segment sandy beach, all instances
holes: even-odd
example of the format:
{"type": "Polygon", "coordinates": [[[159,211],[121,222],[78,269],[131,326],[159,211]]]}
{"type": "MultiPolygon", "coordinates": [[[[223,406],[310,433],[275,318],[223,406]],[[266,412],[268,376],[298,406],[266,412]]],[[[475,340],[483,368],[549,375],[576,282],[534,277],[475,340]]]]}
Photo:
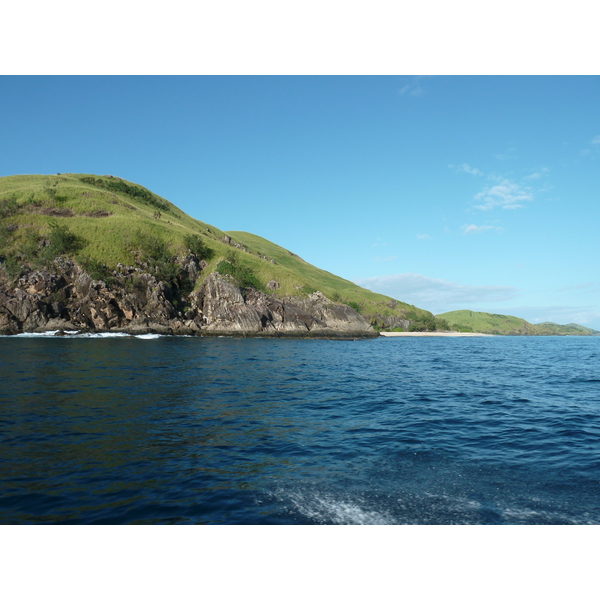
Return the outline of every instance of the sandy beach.
{"type": "Polygon", "coordinates": [[[490,334],[476,333],[443,332],[434,331],[436,332],[380,332],[380,336],[389,337],[491,337],[490,334]]]}

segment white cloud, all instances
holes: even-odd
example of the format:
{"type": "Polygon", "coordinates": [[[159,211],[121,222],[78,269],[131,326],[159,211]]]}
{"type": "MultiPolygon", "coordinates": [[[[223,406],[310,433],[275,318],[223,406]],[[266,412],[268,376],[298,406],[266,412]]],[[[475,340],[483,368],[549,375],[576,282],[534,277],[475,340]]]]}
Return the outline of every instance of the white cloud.
{"type": "Polygon", "coordinates": [[[462,164],[457,166],[449,165],[449,169],[450,168],[454,169],[456,173],[462,172],[470,174],[476,176],[480,176],[484,174],[480,170],[469,165],[465,163],[462,164]]]}
{"type": "Polygon", "coordinates": [[[486,188],[474,196],[474,199],[481,203],[474,206],[481,210],[490,210],[496,207],[500,207],[504,209],[515,209],[523,207],[523,203],[533,201],[533,194],[530,188],[521,185],[507,179],[501,179],[500,183],[486,188]]]}
{"type": "MultiPolygon", "coordinates": [[[[451,164],[447,166],[457,173],[467,173],[474,176],[485,176],[490,183],[479,192],[473,196],[475,201],[474,208],[486,211],[499,207],[505,210],[512,210],[523,208],[526,202],[532,202],[536,193],[547,190],[540,188],[534,191],[531,187],[494,173],[486,174],[466,163],[457,166],[451,164]]],[[[524,180],[537,180],[547,176],[550,171],[547,167],[541,167],[529,175],[524,177],[524,180]]]]}
{"type": "Polygon", "coordinates": [[[592,139],[591,144],[600,144],[600,135],[597,135],[592,139]]]}
{"type": "Polygon", "coordinates": [[[518,292],[515,288],[498,286],[475,286],[463,285],[438,279],[429,278],[420,274],[404,273],[353,280],[359,285],[375,292],[380,293],[431,311],[435,314],[452,310],[472,308],[481,303],[489,303],[511,300],[518,296],[518,292]]]}
{"type": "Polygon", "coordinates": [[[491,230],[495,230],[499,232],[504,232],[503,228],[498,226],[484,225],[479,226],[472,224],[470,225],[463,225],[461,229],[462,229],[462,234],[465,235],[477,233],[481,233],[485,231],[491,230]]]}
{"type": "Polygon", "coordinates": [[[427,234],[418,234],[417,237],[417,239],[427,240],[431,239],[431,236],[427,234]]]}

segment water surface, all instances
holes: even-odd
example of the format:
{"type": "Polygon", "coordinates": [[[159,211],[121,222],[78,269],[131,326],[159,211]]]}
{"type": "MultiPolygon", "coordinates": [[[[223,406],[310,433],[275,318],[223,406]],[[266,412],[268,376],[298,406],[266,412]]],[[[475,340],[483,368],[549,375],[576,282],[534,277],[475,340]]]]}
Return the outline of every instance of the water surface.
{"type": "Polygon", "coordinates": [[[56,337],[20,336],[0,339],[0,523],[361,524],[598,524],[600,513],[600,337],[385,338],[357,341],[137,337],[56,337]]]}

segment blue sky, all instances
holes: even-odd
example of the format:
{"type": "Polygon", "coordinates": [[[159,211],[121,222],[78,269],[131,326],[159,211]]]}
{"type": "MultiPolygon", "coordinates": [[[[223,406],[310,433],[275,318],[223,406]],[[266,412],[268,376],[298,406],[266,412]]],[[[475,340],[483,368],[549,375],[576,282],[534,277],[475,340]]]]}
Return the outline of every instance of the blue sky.
{"type": "Polygon", "coordinates": [[[519,316],[531,321],[577,322],[600,330],[600,270],[598,266],[600,207],[600,78],[596,76],[513,76],[185,77],[96,77],[0,76],[0,175],[69,172],[112,174],[148,187],[196,218],[225,230],[247,230],[288,248],[312,264],[372,289],[437,313],[465,308],[519,316]]]}

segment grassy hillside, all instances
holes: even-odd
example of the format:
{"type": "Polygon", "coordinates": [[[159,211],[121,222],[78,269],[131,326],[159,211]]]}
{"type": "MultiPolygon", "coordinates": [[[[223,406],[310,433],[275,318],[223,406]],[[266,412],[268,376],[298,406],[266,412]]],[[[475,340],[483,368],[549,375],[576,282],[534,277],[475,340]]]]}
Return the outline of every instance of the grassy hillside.
{"type": "Polygon", "coordinates": [[[473,332],[502,335],[594,335],[600,333],[588,328],[572,324],[568,325],[560,325],[553,323],[543,323],[534,325],[521,318],[512,316],[464,310],[459,310],[440,314],[436,316],[445,320],[452,329],[462,332],[473,332]]]}
{"type": "Polygon", "coordinates": [[[240,242],[253,254],[264,256],[269,262],[272,258],[280,268],[278,281],[285,283],[288,290],[293,289],[292,293],[298,293],[293,283],[300,277],[307,282],[310,288],[321,291],[332,300],[345,303],[357,308],[359,312],[366,314],[397,315],[401,312],[405,314],[415,313],[428,316],[428,312],[410,305],[370,291],[360,287],[349,281],[313,266],[291,252],[261,237],[245,232],[234,231],[226,233],[240,242]]]}
{"type": "Polygon", "coordinates": [[[131,262],[131,239],[137,230],[159,237],[175,252],[182,249],[184,235],[192,233],[201,234],[206,244],[213,249],[220,247],[219,237],[225,235],[221,231],[191,218],[173,204],[141,187],[111,176],[101,177],[67,174],[54,176],[15,176],[0,178],[0,217],[5,216],[3,224],[17,227],[5,244],[9,249],[17,249],[29,234],[47,235],[51,222],[66,227],[85,241],[85,245],[77,255],[103,262],[109,267],[113,267],[119,262],[127,264],[131,262]]]}
{"type": "Polygon", "coordinates": [[[303,296],[318,290],[334,301],[348,304],[366,316],[383,315],[409,319],[421,325],[434,323],[434,317],[429,312],[367,290],[307,263],[291,252],[255,235],[242,232],[226,232],[190,217],[169,201],[134,183],[116,177],[69,173],[53,175],[21,175],[0,178],[0,261],[9,278],[15,279],[24,264],[34,269],[49,264],[56,255],[69,256],[97,274],[107,276],[119,262],[128,266],[144,260],[166,280],[169,276],[173,256],[186,254],[190,248],[207,262],[197,285],[211,272],[216,271],[233,275],[241,285],[250,285],[279,296],[303,296]],[[266,284],[276,281],[278,286],[266,284]]]}

